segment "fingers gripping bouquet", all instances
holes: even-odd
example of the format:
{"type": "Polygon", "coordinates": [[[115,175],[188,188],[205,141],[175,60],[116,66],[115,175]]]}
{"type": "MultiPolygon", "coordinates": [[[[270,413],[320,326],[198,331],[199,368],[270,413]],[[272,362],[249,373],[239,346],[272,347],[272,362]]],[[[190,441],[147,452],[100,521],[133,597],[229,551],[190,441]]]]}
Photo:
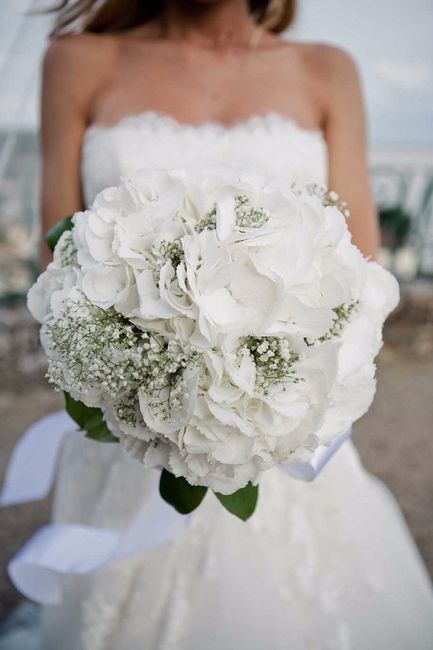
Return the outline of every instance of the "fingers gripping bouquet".
{"type": "Polygon", "coordinates": [[[368,409],[375,391],[374,358],[380,348],[383,321],[399,299],[394,277],[375,263],[367,261],[351,242],[344,208],[333,193],[327,194],[315,186],[299,187],[262,183],[252,175],[144,171],[99,194],[91,208],[61,222],[49,235],[55,258],[28,293],[28,306],[41,325],[41,340],[49,360],[48,377],[57,389],[65,391],[68,411],[92,439],[116,441],[148,467],[162,467],[160,494],[181,512],[189,512],[199,505],[209,487],[229,510],[244,519],[253,514],[261,473],[286,461],[307,461],[319,444],[329,444],[368,409]]]}

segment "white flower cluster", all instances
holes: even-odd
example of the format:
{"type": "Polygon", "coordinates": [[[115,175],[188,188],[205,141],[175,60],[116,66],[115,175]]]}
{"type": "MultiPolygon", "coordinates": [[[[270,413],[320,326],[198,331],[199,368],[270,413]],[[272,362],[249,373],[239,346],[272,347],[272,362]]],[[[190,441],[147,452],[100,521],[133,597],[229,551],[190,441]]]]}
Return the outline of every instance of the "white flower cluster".
{"type": "Polygon", "coordinates": [[[50,360],[50,380],[90,406],[99,406],[110,429],[128,451],[149,466],[161,466],[193,483],[227,494],[258,480],[262,471],[287,460],[305,460],[320,443],[329,443],[367,410],[375,391],[374,358],[380,348],[383,321],[398,301],[398,286],[391,275],[373,262],[368,262],[351,242],[344,213],[346,209],[335,196],[313,187],[288,187],[274,183],[263,184],[248,174],[155,171],[141,173],[99,194],[90,210],[74,215],[72,231],[62,235],[55,249],[54,260],[29,292],[28,307],[42,324],[42,340],[50,360]]]}

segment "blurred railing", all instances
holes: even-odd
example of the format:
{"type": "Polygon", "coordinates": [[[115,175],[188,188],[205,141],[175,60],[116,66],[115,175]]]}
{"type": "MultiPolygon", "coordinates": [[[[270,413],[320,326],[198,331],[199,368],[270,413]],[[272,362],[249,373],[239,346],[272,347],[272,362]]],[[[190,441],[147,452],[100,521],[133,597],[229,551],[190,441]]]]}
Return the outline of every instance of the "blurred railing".
{"type": "MultiPolygon", "coordinates": [[[[12,147],[0,178],[0,302],[5,303],[22,299],[37,274],[38,264],[38,241],[39,237],[38,200],[38,163],[39,159],[38,138],[36,133],[25,131],[14,134],[12,147]]],[[[10,144],[10,134],[0,134],[0,152],[5,144],[10,144]]]]}
{"type": "Polygon", "coordinates": [[[372,174],[374,193],[379,215],[382,236],[381,263],[389,268],[403,281],[409,281],[419,277],[433,279],[433,154],[431,163],[413,160],[399,165],[390,163],[377,163],[372,166],[372,174]]]}

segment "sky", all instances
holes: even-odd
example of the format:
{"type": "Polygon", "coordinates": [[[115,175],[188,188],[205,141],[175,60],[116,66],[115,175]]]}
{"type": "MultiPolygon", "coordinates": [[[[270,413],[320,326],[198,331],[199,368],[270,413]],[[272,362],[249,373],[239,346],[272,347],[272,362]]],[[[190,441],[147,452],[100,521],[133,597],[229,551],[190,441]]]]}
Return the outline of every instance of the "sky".
{"type": "MultiPolygon", "coordinates": [[[[344,47],[353,55],[359,67],[365,92],[371,145],[376,148],[433,149],[433,0],[301,0],[296,24],[287,34],[287,38],[326,42],[344,47]]],[[[33,6],[45,6],[41,0],[0,0],[0,127],[36,128],[38,117],[38,102],[41,58],[50,24],[46,16],[25,17],[24,12],[33,6]]]]}
{"type": "Polygon", "coordinates": [[[361,73],[368,111],[371,140],[377,145],[401,146],[433,148],[433,0],[300,0],[300,16],[292,35],[302,40],[321,41],[338,45],[345,48],[354,56],[361,73]]]}

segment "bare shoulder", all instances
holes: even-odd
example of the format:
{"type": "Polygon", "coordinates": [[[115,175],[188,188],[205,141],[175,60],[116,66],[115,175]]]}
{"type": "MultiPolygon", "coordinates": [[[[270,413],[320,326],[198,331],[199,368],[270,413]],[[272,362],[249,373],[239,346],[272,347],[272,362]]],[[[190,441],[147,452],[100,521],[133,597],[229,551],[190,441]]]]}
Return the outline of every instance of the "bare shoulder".
{"type": "Polygon", "coordinates": [[[306,78],[310,79],[316,95],[320,101],[324,125],[329,120],[330,116],[337,114],[342,115],[346,113],[356,114],[360,122],[363,108],[363,96],[358,68],[352,56],[345,50],[341,48],[322,43],[308,43],[303,45],[303,59],[304,71],[306,78]]]}
{"type": "Polygon", "coordinates": [[[279,49],[282,55],[281,64],[291,70],[296,69],[305,83],[312,85],[319,94],[327,93],[330,88],[334,89],[338,86],[353,87],[359,84],[359,76],[356,64],[350,54],[344,49],[321,42],[309,42],[285,41],[279,49]]]}
{"type": "Polygon", "coordinates": [[[46,50],[43,67],[44,88],[47,90],[51,89],[57,94],[64,90],[80,103],[84,103],[86,99],[96,94],[99,88],[108,81],[119,57],[119,42],[114,38],[84,33],[84,34],[61,36],[52,41],[46,50]]]}
{"type": "Polygon", "coordinates": [[[44,59],[44,66],[49,71],[61,68],[69,72],[78,72],[85,73],[89,66],[93,70],[94,66],[107,67],[114,60],[117,54],[119,47],[117,39],[89,33],[81,33],[83,34],[61,36],[51,41],[46,51],[44,59]]]}
{"type": "Polygon", "coordinates": [[[357,66],[353,58],[345,49],[324,43],[308,43],[302,44],[304,61],[309,70],[316,80],[326,84],[350,84],[357,85],[359,76],[357,66]]]}

